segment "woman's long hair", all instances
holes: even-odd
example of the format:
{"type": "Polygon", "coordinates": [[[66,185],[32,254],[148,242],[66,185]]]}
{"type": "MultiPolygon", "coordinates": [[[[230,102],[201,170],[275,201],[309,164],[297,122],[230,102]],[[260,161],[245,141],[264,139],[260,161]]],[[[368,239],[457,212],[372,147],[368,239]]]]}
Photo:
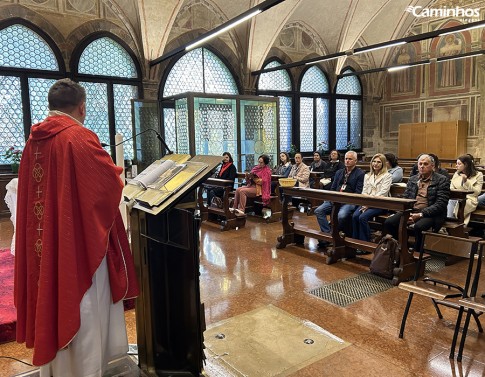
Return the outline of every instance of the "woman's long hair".
{"type": "Polygon", "coordinates": [[[378,153],[372,157],[372,158],[370,162],[370,174],[380,175],[386,173],[387,173],[388,169],[387,168],[387,160],[384,154],[378,153]],[[382,163],[382,167],[378,174],[375,174],[372,164],[372,163],[375,159],[379,159],[382,163]]]}
{"type": "Polygon", "coordinates": [[[475,176],[477,173],[477,171],[472,158],[471,159],[470,155],[466,154],[466,155],[459,156],[458,159],[459,160],[465,165],[464,173],[465,173],[467,177],[475,176]]]}

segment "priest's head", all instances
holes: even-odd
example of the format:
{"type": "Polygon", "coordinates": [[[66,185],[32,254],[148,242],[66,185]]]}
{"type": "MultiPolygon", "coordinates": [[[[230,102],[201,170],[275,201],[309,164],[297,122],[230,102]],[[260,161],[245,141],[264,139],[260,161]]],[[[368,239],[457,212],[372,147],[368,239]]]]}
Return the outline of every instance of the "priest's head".
{"type": "Polygon", "coordinates": [[[67,78],[56,81],[49,90],[48,96],[49,110],[53,111],[56,110],[69,114],[83,124],[86,116],[86,93],[84,88],[79,84],[67,78]]]}

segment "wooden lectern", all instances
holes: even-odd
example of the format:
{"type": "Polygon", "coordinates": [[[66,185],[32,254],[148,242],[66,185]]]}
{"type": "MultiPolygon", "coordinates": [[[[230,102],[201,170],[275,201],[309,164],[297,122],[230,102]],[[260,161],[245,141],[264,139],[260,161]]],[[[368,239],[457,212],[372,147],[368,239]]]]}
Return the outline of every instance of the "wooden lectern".
{"type": "Polygon", "coordinates": [[[200,219],[195,212],[196,200],[195,189],[212,174],[222,158],[218,156],[197,156],[188,161],[204,163],[206,167],[179,189],[158,207],[150,208],[135,205],[131,213],[131,239],[134,258],[141,289],[140,295],[136,301],[136,319],[139,365],[143,372],[150,376],[199,376],[202,370],[203,355],[203,332],[205,328],[204,308],[200,301],[199,276],[199,237],[200,219]]]}

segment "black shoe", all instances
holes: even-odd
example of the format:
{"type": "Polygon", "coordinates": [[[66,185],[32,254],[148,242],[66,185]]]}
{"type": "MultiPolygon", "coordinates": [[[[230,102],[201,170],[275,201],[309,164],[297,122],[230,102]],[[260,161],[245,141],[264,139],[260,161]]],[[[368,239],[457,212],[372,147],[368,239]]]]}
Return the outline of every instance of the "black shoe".
{"type": "Polygon", "coordinates": [[[362,250],[356,249],[356,255],[366,255],[371,254],[371,252],[362,250]]]}
{"type": "Polygon", "coordinates": [[[318,248],[325,248],[331,245],[331,243],[327,241],[318,241],[318,248]]]}

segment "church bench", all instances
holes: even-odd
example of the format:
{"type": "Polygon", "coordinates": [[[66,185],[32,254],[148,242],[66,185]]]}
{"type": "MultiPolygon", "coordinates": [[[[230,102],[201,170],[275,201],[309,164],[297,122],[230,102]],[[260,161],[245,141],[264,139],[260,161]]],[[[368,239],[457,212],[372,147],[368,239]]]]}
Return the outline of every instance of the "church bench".
{"type": "Polygon", "coordinates": [[[403,212],[398,234],[398,240],[402,249],[399,265],[394,271],[393,284],[395,285],[414,276],[416,267],[416,260],[413,252],[409,250],[406,224],[414,204],[416,200],[387,197],[376,197],[364,195],[313,189],[291,188],[283,187],[283,215],[282,222],[283,234],[277,238],[277,248],[283,248],[292,243],[302,244],[305,236],[333,243],[333,247],[327,250],[327,264],[332,264],[343,258],[354,258],[356,254],[355,250],[359,249],[373,252],[378,244],[352,238],[338,230],[338,212],[342,204],[353,204],[366,206],[374,208],[380,208],[403,212]],[[289,201],[288,196],[297,196],[322,202],[329,201],[334,203],[331,215],[331,233],[325,233],[317,229],[310,229],[305,225],[289,221],[288,210],[289,201]]]}
{"type": "Polygon", "coordinates": [[[202,221],[206,220],[217,223],[221,226],[222,231],[244,227],[246,220],[246,215],[230,211],[230,195],[233,190],[234,182],[230,180],[219,179],[215,178],[209,178],[204,182],[203,182],[198,192],[198,204],[202,221]],[[203,193],[213,187],[223,188],[224,192],[222,200],[223,204],[223,208],[214,207],[204,201],[203,193]]]}

